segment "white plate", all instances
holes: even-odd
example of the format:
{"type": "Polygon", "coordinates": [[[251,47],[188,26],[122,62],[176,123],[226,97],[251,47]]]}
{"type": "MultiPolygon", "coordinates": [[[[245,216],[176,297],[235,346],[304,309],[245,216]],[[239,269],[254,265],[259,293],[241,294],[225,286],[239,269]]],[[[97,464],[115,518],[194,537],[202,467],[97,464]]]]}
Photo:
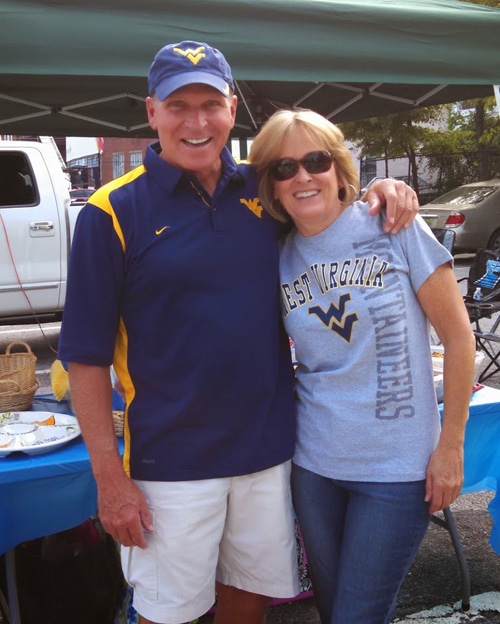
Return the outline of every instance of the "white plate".
{"type": "Polygon", "coordinates": [[[5,457],[14,452],[19,451],[31,455],[35,455],[45,453],[65,444],[79,436],[81,432],[75,417],[71,415],[48,412],[25,411],[27,412],[6,412],[0,413],[0,440],[8,445],[0,446],[0,458],[5,457]],[[25,428],[17,426],[21,424],[29,424],[34,431],[27,433],[22,432],[25,428]],[[36,423],[42,423],[53,416],[55,420],[55,425],[44,425],[36,423]]]}

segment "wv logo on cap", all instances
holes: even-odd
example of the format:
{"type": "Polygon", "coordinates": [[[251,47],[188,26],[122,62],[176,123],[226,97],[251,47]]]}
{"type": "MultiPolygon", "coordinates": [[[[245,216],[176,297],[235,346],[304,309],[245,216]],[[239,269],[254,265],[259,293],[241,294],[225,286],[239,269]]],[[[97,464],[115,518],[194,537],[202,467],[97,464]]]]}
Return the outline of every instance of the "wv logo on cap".
{"type": "Polygon", "coordinates": [[[198,62],[206,56],[204,52],[205,48],[204,46],[200,46],[194,50],[189,48],[186,50],[177,47],[173,49],[173,51],[187,58],[193,65],[197,65],[198,62]]]}

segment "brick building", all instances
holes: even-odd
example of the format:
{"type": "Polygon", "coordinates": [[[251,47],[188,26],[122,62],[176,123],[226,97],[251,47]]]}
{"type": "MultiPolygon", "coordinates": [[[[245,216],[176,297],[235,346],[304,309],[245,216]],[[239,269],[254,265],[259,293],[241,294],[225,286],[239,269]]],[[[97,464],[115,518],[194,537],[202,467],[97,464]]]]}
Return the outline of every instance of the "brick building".
{"type": "Polygon", "coordinates": [[[66,161],[71,170],[72,187],[91,187],[96,188],[128,172],[142,163],[145,147],[155,139],[149,139],[129,137],[125,138],[108,137],[96,139],[95,153],[90,154],[66,161]]]}
{"type": "Polygon", "coordinates": [[[101,184],[104,184],[112,180],[142,164],[143,157],[146,147],[155,139],[133,138],[115,138],[112,137],[103,139],[102,153],[100,154],[101,184]]]}

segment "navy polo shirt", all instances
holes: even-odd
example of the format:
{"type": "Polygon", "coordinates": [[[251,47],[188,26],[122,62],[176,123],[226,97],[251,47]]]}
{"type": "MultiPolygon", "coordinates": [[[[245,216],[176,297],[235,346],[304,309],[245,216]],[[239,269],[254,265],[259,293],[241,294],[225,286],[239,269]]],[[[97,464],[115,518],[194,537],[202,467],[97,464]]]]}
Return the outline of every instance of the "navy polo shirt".
{"type": "Polygon", "coordinates": [[[223,173],[212,198],[207,195],[196,179],[164,162],[158,155],[158,143],[147,149],[144,165],[100,188],[78,216],[71,254],[67,294],[59,348],[60,359],[100,366],[113,364],[127,392],[127,402],[124,465],[131,477],[143,480],[188,480],[249,474],[290,460],[294,447],[293,379],[288,341],[282,325],[278,289],[278,226],[261,207],[253,170],[247,165],[237,165],[227,149],[222,152],[223,173]]]}

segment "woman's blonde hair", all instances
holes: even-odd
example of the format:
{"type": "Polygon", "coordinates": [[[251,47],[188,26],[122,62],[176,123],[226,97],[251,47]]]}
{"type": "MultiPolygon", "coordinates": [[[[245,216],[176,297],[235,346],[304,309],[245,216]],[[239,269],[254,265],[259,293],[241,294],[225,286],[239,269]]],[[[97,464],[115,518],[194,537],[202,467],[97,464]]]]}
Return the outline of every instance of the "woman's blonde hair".
{"type": "Polygon", "coordinates": [[[273,114],[263,126],[254,140],[250,150],[249,161],[256,169],[259,179],[259,191],[260,199],[265,209],[276,219],[287,223],[290,219],[279,201],[274,199],[274,182],[269,173],[269,168],[272,163],[280,158],[281,146],[286,136],[300,129],[304,131],[314,142],[319,150],[328,150],[333,158],[337,176],[342,193],[341,201],[343,205],[348,205],[355,200],[359,192],[359,178],[350,153],[344,143],[344,136],[340,129],[321,115],[311,110],[303,109],[299,110],[281,110],[273,114]]]}

